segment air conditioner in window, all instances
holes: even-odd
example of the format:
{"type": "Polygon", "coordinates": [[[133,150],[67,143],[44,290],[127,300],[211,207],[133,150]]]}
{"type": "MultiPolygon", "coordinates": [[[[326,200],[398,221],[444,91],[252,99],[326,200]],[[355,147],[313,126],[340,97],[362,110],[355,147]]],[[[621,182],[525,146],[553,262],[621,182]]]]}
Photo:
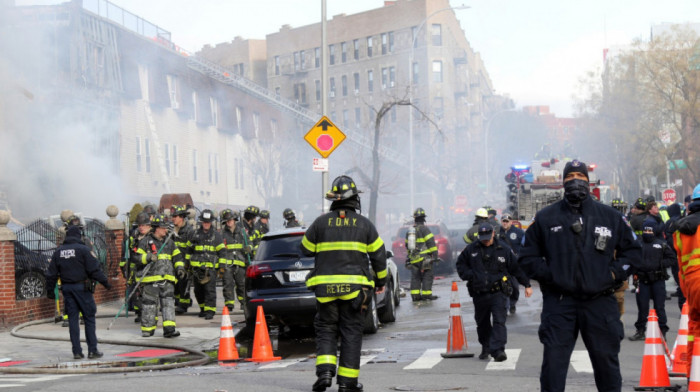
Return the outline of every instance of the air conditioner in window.
{"type": "Polygon", "coordinates": [[[395,86],[395,82],[393,81],[390,82],[390,87],[394,87],[395,86]]]}
{"type": "Polygon", "coordinates": [[[332,98],[336,97],[335,96],[335,91],[330,91],[329,93],[329,97],[332,98]]]}

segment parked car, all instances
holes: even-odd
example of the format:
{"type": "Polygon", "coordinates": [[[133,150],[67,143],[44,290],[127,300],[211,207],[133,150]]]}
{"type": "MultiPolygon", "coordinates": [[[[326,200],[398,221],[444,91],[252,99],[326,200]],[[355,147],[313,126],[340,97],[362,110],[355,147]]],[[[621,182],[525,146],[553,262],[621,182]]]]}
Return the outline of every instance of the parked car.
{"type": "MultiPolygon", "coordinates": [[[[434,269],[436,273],[452,274],[455,270],[455,259],[453,256],[452,247],[448,230],[444,223],[440,222],[424,224],[432,231],[438,250],[438,258],[441,260],[434,269]]],[[[393,237],[392,250],[395,258],[401,266],[401,275],[402,279],[410,279],[410,271],[405,268],[405,262],[407,255],[407,251],[405,247],[405,239],[408,229],[413,223],[408,223],[398,228],[396,236],[393,237]]]]}
{"type": "Polygon", "coordinates": [[[48,250],[43,250],[33,251],[19,241],[14,241],[15,261],[16,299],[26,299],[40,297],[44,296],[46,292],[46,284],[45,273],[49,264],[52,252],[48,250]]]}
{"type": "Polygon", "coordinates": [[[446,223],[446,227],[448,228],[449,237],[453,252],[453,255],[456,262],[456,259],[467,244],[464,240],[464,236],[469,229],[473,226],[473,222],[462,221],[460,222],[454,222],[446,223]]]}
{"type": "MultiPolygon", "coordinates": [[[[306,227],[284,229],[268,233],[261,239],[255,258],[247,269],[245,282],[246,302],[244,312],[247,325],[254,325],[258,305],[263,307],[264,313],[273,322],[283,326],[296,327],[312,326],[316,310],[316,299],[314,293],[308,290],[305,284],[306,276],[314,267],[314,258],[304,256],[301,252],[300,246],[306,227]]],[[[396,321],[396,309],[400,300],[397,268],[389,251],[387,260],[388,278],[385,293],[373,294],[365,322],[365,333],[375,333],[379,327],[379,322],[387,323],[396,321]]]]}

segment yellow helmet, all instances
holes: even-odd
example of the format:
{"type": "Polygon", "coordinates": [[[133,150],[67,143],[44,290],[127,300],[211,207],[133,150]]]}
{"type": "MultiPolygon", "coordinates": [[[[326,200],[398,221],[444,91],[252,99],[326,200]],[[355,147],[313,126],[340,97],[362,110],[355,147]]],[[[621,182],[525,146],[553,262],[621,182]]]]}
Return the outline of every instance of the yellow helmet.
{"type": "Polygon", "coordinates": [[[478,210],[477,208],[476,214],[475,212],[476,217],[484,218],[488,218],[488,213],[487,209],[483,208],[479,208],[478,210]]]}

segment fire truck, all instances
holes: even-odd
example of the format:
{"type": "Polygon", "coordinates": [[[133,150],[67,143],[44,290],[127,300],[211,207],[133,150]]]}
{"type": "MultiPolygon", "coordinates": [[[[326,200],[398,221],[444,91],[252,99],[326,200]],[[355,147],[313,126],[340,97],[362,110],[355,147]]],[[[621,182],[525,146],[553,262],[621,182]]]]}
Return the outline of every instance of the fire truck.
{"type": "MultiPolygon", "coordinates": [[[[553,158],[549,160],[540,160],[534,161],[530,164],[520,164],[512,166],[510,172],[504,177],[507,183],[506,200],[506,212],[512,215],[514,220],[518,221],[523,229],[529,226],[539,210],[562,199],[564,192],[562,174],[566,163],[553,158]]],[[[588,165],[591,194],[600,201],[600,182],[594,171],[596,165],[588,165]]]]}

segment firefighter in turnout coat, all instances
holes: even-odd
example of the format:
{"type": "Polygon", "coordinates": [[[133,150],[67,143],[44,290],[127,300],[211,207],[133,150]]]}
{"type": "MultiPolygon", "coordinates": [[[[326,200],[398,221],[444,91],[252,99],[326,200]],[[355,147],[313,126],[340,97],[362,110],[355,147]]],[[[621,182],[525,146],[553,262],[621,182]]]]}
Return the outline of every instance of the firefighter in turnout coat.
{"type": "Polygon", "coordinates": [[[415,244],[409,244],[409,237],[411,234],[411,230],[407,231],[406,238],[406,247],[408,254],[406,265],[411,271],[410,293],[414,302],[424,299],[429,300],[437,299],[439,297],[432,294],[432,286],[434,277],[433,266],[437,261],[438,252],[435,240],[433,235],[429,228],[425,225],[426,217],[426,211],[422,208],[417,208],[414,213],[415,244]]]}
{"type": "Polygon", "coordinates": [[[248,264],[246,256],[243,252],[244,242],[244,229],[238,225],[239,213],[230,209],[226,209],[221,212],[221,218],[222,228],[221,233],[224,241],[225,249],[224,261],[219,264],[219,272],[222,276],[224,286],[223,291],[225,304],[231,312],[235,305],[235,300],[237,297],[242,310],[244,305],[245,297],[244,285],[245,281],[245,272],[248,264]]]}
{"type": "Polygon", "coordinates": [[[194,294],[200,309],[199,317],[203,317],[207,320],[213,319],[213,317],[216,312],[216,284],[217,272],[220,263],[225,262],[225,248],[221,234],[216,231],[212,226],[212,222],[216,220],[213,212],[208,209],[204,209],[200,216],[201,227],[197,229],[191,241],[187,242],[191,253],[190,265],[192,270],[194,281],[194,294]]]}

